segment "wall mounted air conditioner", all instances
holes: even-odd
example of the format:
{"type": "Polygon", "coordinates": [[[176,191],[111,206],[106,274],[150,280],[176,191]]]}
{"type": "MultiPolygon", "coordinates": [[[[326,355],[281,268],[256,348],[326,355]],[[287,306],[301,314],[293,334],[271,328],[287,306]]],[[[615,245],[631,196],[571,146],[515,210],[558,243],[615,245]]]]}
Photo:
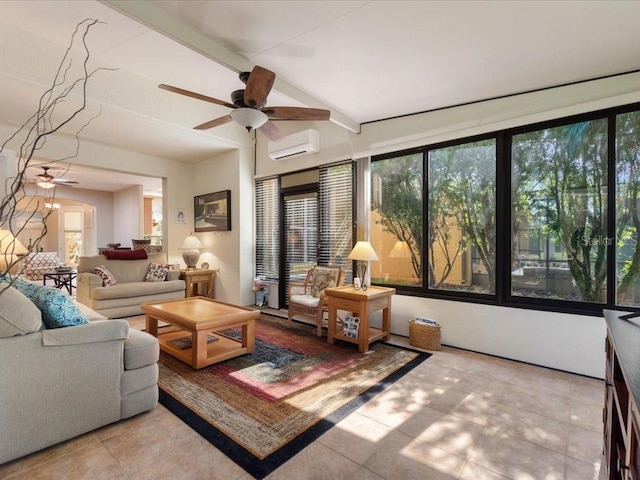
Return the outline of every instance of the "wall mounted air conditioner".
{"type": "Polygon", "coordinates": [[[268,152],[271,159],[276,160],[281,160],[293,157],[319,152],[319,131],[312,129],[308,129],[288,136],[281,140],[268,142],[268,152]]]}

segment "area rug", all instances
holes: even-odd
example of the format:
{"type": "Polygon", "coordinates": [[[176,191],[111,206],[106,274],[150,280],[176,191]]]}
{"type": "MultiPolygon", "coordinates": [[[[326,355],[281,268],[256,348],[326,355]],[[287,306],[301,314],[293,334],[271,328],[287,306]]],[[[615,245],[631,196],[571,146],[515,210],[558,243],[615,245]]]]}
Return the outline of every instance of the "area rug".
{"type": "MultiPolygon", "coordinates": [[[[325,339],[315,336],[315,328],[298,325],[290,328],[274,317],[262,315],[256,326],[256,352],[198,370],[162,352],[159,364],[160,402],[254,477],[263,478],[312,442],[339,421],[427,358],[428,354],[404,349],[376,341],[367,353],[358,353],[356,345],[339,342],[330,346],[325,339]]],[[[232,337],[240,333],[230,330],[223,333],[232,337]]]]}

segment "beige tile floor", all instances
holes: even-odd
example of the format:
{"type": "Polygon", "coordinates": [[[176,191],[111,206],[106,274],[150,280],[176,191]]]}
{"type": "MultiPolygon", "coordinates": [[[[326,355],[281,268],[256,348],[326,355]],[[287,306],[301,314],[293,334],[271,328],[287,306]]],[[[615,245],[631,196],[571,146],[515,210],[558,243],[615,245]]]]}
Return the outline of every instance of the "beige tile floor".
{"type": "MultiPolygon", "coordinates": [[[[602,453],[602,413],[604,385],[601,381],[453,348],[444,348],[349,416],[267,477],[271,480],[328,479],[378,480],[382,479],[461,480],[604,480],[602,453]]],[[[206,479],[243,480],[253,478],[160,405],[151,412],[114,424],[0,467],[0,479],[206,479]]]]}

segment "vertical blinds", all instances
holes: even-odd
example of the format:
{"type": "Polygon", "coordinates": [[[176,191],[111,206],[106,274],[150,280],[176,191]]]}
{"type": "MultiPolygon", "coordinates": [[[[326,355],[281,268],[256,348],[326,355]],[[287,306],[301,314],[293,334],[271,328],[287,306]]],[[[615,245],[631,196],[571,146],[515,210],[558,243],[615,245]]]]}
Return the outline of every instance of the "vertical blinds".
{"type": "Polygon", "coordinates": [[[279,279],[280,242],[280,220],[279,197],[279,181],[277,177],[268,179],[261,179],[256,181],[256,275],[271,279],[279,279]]]}
{"type": "Polygon", "coordinates": [[[350,284],[352,280],[352,262],[347,258],[353,246],[353,225],[354,181],[353,162],[337,165],[320,168],[319,195],[319,242],[318,263],[325,265],[339,265],[345,272],[345,283],[350,284]]]}

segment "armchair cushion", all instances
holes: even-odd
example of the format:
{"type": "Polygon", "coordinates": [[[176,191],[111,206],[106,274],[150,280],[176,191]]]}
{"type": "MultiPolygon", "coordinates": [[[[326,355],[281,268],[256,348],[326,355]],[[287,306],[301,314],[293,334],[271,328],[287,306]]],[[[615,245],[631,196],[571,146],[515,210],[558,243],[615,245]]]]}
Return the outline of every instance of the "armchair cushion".
{"type": "Polygon", "coordinates": [[[42,319],[40,310],[21,292],[7,283],[3,283],[0,287],[1,292],[0,297],[0,338],[22,335],[36,332],[42,328],[42,319]]]}
{"type": "Polygon", "coordinates": [[[314,297],[308,294],[302,295],[292,295],[290,299],[290,303],[298,304],[314,308],[318,306],[320,299],[319,297],[314,297]]]}
{"type": "Polygon", "coordinates": [[[313,276],[311,280],[310,291],[312,297],[319,297],[326,288],[332,288],[336,286],[340,272],[340,268],[334,267],[315,266],[314,269],[313,276]]]}

